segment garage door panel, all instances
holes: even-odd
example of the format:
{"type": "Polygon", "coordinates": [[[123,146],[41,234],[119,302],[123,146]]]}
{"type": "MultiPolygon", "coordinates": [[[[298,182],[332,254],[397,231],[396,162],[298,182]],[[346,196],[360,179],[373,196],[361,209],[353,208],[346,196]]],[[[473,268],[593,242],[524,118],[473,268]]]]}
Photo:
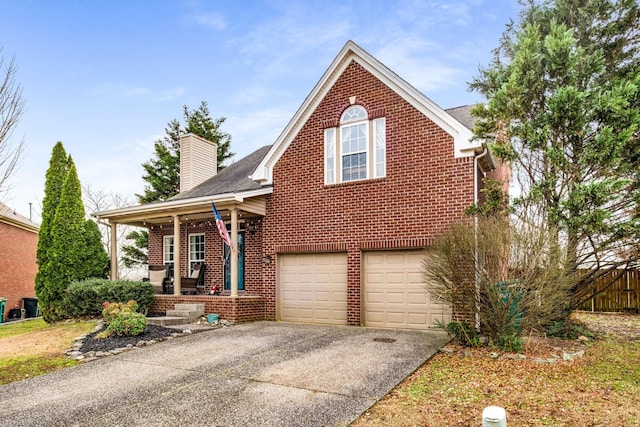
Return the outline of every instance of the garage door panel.
{"type": "Polygon", "coordinates": [[[345,253],[323,253],[321,254],[285,254],[279,256],[278,305],[278,320],[297,322],[346,325],[347,321],[347,265],[345,253]]]}
{"type": "Polygon", "coordinates": [[[374,251],[364,253],[363,260],[364,316],[366,325],[372,327],[418,329],[425,329],[450,320],[450,309],[431,299],[424,287],[422,274],[424,251],[414,250],[400,250],[396,251],[374,251]]]}

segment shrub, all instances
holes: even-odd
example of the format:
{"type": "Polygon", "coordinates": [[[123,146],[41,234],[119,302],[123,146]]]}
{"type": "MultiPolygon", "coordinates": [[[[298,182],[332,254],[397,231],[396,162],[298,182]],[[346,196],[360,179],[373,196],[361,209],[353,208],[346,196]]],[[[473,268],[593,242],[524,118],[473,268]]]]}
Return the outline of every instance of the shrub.
{"type": "MultiPolygon", "coordinates": [[[[566,319],[569,313],[570,291],[576,279],[566,268],[566,264],[560,255],[559,244],[554,238],[557,234],[538,225],[523,222],[513,225],[504,218],[483,218],[473,222],[455,224],[438,238],[425,257],[424,266],[425,287],[432,296],[448,304],[456,311],[470,314],[472,318],[479,315],[481,332],[486,335],[495,343],[505,342],[505,337],[516,336],[533,328],[541,329],[555,321],[566,319]]],[[[511,346],[511,340],[506,345],[511,346]]]]}
{"type": "Polygon", "coordinates": [[[142,313],[128,312],[130,313],[121,314],[114,318],[112,322],[108,324],[107,330],[111,334],[117,336],[135,336],[144,332],[147,325],[147,319],[142,313]]]}
{"type": "Polygon", "coordinates": [[[584,326],[569,319],[565,321],[555,321],[546,327],[545,332],[547,336],[565,339],[576,339],[581,336],[585,336],[589,338],[593,338],[596,336],[584,326]]]}
{"type": "Polygon", "coordinates": [[[136,302],[132,300],[125,303],[113,303],[105,302],[103,312],[104,319],[107,324],[107,331],[108,335],[123,336],[135,336],[144,332],[147,325],[146,317],[142,314],[136,312],[138,306],[136,302]]]}
{"type": "Polygon", "coordinates": [[[477,333],[475,329],[469,326],[468,322],[452,321],[446,325],[446,330],[450,336],[452,336],[454,340],[462,345],[469,347],[479,347],[481,343],[477,333]]]}
{"type": "Polygon", "coordinates": [[[497,342],[490,343],[500,348],[506,352],[513,352],[518,353],[522,352],[523,348],[523,342],[520,336],[513,334],[508,335],[503,335],[498,338],[497,342]]]}
{"type": "Polygon", "coordinates": [[[136,312],[138,308],[137,301],[131,300],[126,303],[116,303],[104,302],[103,305],[102,315],[106,323],[109,324],[116,318],[121,315],[129,313],[136,312]]]}
{"type": "Polygon", "coordinates": [[[73,317],[92,316],[97,316],[101,315],[103,308],[102,304],[106,301],[117,302],[126,302],[134,299],[138,304],[138,309],[143,312],[147,310],[153,300],[153,285],[148,282],[126,281],[112,281],[104,279],[93,278],[70,284],[65,293],[64,305],[65,309],[69,316],[73,317]]]}

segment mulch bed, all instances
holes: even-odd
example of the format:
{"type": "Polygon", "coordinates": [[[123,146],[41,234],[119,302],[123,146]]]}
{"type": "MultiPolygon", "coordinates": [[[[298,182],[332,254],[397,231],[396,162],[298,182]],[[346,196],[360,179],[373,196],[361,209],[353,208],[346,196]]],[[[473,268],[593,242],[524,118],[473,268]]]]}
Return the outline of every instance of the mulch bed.
{"type": "Polygon", "coordinates": [[[87,336],[84,340],[80,351],[84,353],[92,351],[101,351],[105,352],[113,350],[117,348],[125,348],[129,345],[135,346],[141,341],[161,340],[165,339],[173,334],[180,333],[175,329],[152,325],[148,325],[142,334],[132,337],[117,337],[95,338],[104,328],[87,336]]]}

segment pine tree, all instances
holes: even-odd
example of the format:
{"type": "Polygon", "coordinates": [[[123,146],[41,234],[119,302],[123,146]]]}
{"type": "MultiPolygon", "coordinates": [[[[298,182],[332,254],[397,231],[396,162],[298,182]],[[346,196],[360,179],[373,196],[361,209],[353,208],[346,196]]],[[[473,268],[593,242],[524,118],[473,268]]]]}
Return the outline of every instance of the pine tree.
{"type": "MultiPolygon", "coordinates": [[[[154,151],[155,157],[142,164],[144,171],[143,178],[147,183],[142,194],[137,194],[138,201],[142,204],[166,200],[177,194],[180,188],[180,152],[179,147],[181,134],[192,133],[217,144],[217,171],[224,168],[224,162],[234,155],[230,150],[231,136],[220,129],[227,118],[212,119],[206,102],[202,101],[198,108],[192,110],[183,105],[183,115],[185,126],[182,130],[179,121],[175,119],[170,121],[165,129],[165,136],[154,143],[154,151]]],[[[132,243],[121,246],[121,250],[123,254],[122,259],[126,266],[147,263],[148,232],[146,230],[131,232],[126,239],[132,243]]]]}
{"type": "Polygon", "coordinates": [[[109,271],[109,257],[102,242],[102,235],[96,223],[90,219],[85,219],[84,236],[81,247],[83,259],[81,263],[85,268],[81,273],[82,278],[87,278],[96,277],[107,278],[109,271]]]}
{"type": "MultiPolygon", "coordinates": [[[[543,1],[529,0],[520,17],[520,22],[509,24],[495,53],[493,62],[474,79],[470,87],[486,96],[488,102],[472,111],[480,118],[474,132],[478,138],[490,139],[501,132],[508,136],[508,141],[497,141],[492,147],[493,153],[512,164],[522,187],[522,196],[515,202],[519,213],[527,212],[545,220],[548,230],[558,230],[554,257],[563,261],[570,273],[582,268],[602,272],[619,267],[624,267],[640,259],[640,197],[638,175],[638,140],[640,125],[640,9],[636,0],[567,0],[543,1]]],[[[574,289],[573,307],[581,304],[592,275],[583,275],[574,289]]]]}
{"type": "Polygon", "coordinates": [[[69,169],[63,185],[59,203],[51,225],[51,240],[50,255],[45,282],[46,297],[44,301],[43,314],[44,320],[48,322],[59,320],[64,316],[62,303],[64,296],[64,292],[69,283],[84,278],[85,269],[83,256],[85,232],[85,213],[82,201],[80,184],[77,175],[76,168],[70,156],[69,159],[69,169]]]}
{"type": "Polygon", "coordinates": [[[184,113],[184,117],[186,124],[184,131],[186,133],[192,133],[217,144],[217,170],[219,171],[225,167],[224,162],[235,154],[230,151],[231,136],[220,129],[226,119],[224,116],[217,119],[212,119],[206,101],[202,101],[198,109],[193,110],[189,110],[187,106],[183,107],[184,113]]]}
{"type": "MultiPolygon", "coordinates": [[[[101,235],[96,225],[93,221],[85,219],[85,213],[82,197],[80,182],[78,178],[75,165],[70,156],[65,160],[68,167],[59,195],[55,209],[55,215],[47,211],[46,216],[51,219],[49,223],[49,246],[46,252],[46,263],[40,267],[40,273],[41,285],[38,292],[39,302],[41,306],[44,320],[50,322],[59,320],[65,316],[65,311],[63,305],[64,294],[67,287],[71,282],[92,277],[105,277],[108,265],[108,256],[101,242],[101,235]]],[[[62,144],[58,144],[56,152],[52,157],[52,164],[59,164],[62,144]]],[[[46,207],[49,209],[54,205],[49,203],[46,207]]],[[[51,178],[50,182],[58,182],[51,178]]],[[[43,210],[44,219],[46,210],[43,210]]]]}
{"type": "Polygon", "coordinates": [[[167,200],[179,192],[180,184],[179,174],[180,164],[179,140],[180,136],[180,122],[175,119],[170,121],[165,129],[166,134],[162,139],[158,140],[154,143],[154,149],[155,157],[142,164],[145,173],[142,178],[147,184],[142,195],[136,195],[141,204],[167,200]]]}
{"type": "Polygon", "coordinates": [[[43,204],[42,219],[39,231],[39,237],[36,257],[39,268],[35,280],[35,287],[36,293],[41,300],[43,298],[42,294],[45,281],[46,271],[50,257],[49,252],[52,240],[51,231],[52,224],[62,191],[63,185],[69,169],[69,162],[64,148],[62,142],[57,142],[53,148],[48,169],[46,173],[46,177],[43,204]]]}
{"type": "Polygon", "coordinates": [[[179,192],[180,184],[180,152],[179,147],[181,134],[192,133],[217,144],[217,170],[224,168],[224,162],[233,155],[230,151],[231,136],[220,129],[226,119],[222,117],[217,119],[212,119],[206,102],[202,101],[198,109],[190,110],[187,106],[183,106],[183,114],[185,125],[182,129],[179,121],[175,119],[170,121],[165,129],[165,136],[154,144],[155,157],[147,162],[143,163],[144,174],[143,178],[147,183],[143,194],[136,195],[141,204],[167,200],[179,192]]]}

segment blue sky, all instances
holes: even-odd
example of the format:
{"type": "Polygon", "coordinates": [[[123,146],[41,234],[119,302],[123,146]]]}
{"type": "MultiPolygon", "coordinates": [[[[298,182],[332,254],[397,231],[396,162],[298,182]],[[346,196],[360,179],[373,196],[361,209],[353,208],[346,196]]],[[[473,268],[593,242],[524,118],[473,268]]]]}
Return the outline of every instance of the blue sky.
{"type": "Polygon", "coordinates": [[[182,117],[182,106],[197,107],[202,100],[208,102],[213,117],[227,117],[223,129],[232,135],[232,150],[238,158],[274,141],[348,39],[354,41],[442,107],[447,108],[483,101],[479,94],[467,92],[468,83],[477,73],[478,65],[488,65],[490,55],[510,18],[516,19],[520,8],[515,0],[482,0],[280,1],[58,1],[0,0],[3,22],[0,28],[0,45],[5,60],[14,56],[19,68],[16,78],[23,88],[26,110],[12,140],[24,139],[26,149],[19,168],[0,200],[28,217],[30,201],[33,205],[33,218],[39,221],[45,174],[53,145],[60,140],[74,159],[82,184],[96,190],[117,193],[135,202],[134,194],[143,192],[142,163],[153,156],[153,142],[163,136],[167,121],[182,117]]]}

